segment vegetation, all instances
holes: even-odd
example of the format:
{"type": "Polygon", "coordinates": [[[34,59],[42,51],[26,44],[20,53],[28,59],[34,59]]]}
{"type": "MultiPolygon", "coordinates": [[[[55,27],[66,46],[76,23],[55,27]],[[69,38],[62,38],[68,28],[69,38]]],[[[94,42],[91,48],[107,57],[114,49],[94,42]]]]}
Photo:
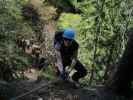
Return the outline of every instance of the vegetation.
{"type": "MultiPolygon", "coordinates": [[[[110,0],[104,1],[106,0],[101,0],[97,1],[93,0],[89,1],[85,0],[84,1],[79,3],[75,3],[81,10],[82,11],[81,16],[81,21],[77,18],[72,18],[73,20],[68,19],[68,21],[64,15],[60,18],[59,22],[61,26],[64,25],[64,27],[72,27],[76,28],[76,29],[78,34],[77,38],[80,44],[81,48],[79,52],[79,57],[86,66],[88,66],[88,69],[90,72],[89,78],[91,83],[92,80],[103,81],[107,79],[112,69],[114,69],[113,66],[115,64],[120,60],[118,59],[122,56],[124,49],[125,51],[125,46],[127,42],[127,31],[132,25],[132,17],[131,13],[132,7],[131,9],[132,2],[128,1],[120,1],[110,0]],[[74,23],[73,22],[75,19],[77,23],[72,24],[74,23]],[[75,27],[75,24],[78,24],[77,27],[75,27]],[[65,23],[65,22],[69,22],[69,24],[65,23]],[[64,22],[63,21],[64,18],[64,22]]],[[[66,14],[67,17],[70,14],[66,14]]]]}
{"type": "Polygon", "coordinates": [[[52,45],[51,41],[54,35],[54,31],[68,27],[73,27],[76,31],[76,39],[80,45],[79,54],[79,58],[86,67],[88,71],[88,75],[81,82],[89,86],[99,84],[97,83],[104,84],[108,80],[116,68],[114,68],[118,65],[128,43],[128,31],[133,25],[133,0],[0,0],[0,80],[12,81],[10,80],[21,78],[17,73],[18,70],[22,70],[31,65],[30,61],[31,57],[25,53],[22,49],[18,47],[16,41],[18,38],[20,36],[26,39],[29,39],[34,36],[37,43],[41,44],[43,52],[45,56],[49,53],[48,58],[50,62],[48,70],[42,72],[44,76],[48,77],[48,79],[53,79],[53,74],[51,66],[51,62],[53,62],[51,57],[52,51],[50,46],[52,45]]]}
{"type": "Polygon", "coordinates": [[[5,1],[1,0],[0,3],[0,10],[1,14],[0,19],[0,67],[1,65],[0,72],[0,78],[4,79],[5,80],[11,80],[14,76],[16,70],[22,68],[22,66],[26,66],[28,63],[28,61],[26,55],[24,55],[20,49],[21,48],[18,48],[16,44],[16,40],[19,34],[20,35],[27,35],[27,33],[32,32],[31,28],[23,19],[21,15],[21,10],[20,10],[24,1],[22,2],[13,1],[7,0],[5,1]]]}

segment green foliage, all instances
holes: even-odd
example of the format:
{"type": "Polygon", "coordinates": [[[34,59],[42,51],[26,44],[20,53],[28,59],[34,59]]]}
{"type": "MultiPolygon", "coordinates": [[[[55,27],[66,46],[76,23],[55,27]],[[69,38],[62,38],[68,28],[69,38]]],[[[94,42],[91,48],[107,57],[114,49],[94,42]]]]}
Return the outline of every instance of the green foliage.
{"type": "Polygon", "coordinates": [[[121,1],[109,0],[107,1],[103,0],[99,0],[97,1],[93,0],[89,1],[85,0],[85,1],[81,3],[80,7],[83,12],[82,17],[82,22],[84,22],[85,23],[81,23],[81,29],[80,31],[82,35],[80,37],[82,41],[82,44],[80,45],[84,45],[87,50],[86,51],[88,52],[80,52],[81,55],[89,54],[83,58],[84,57],[81,57],[82,61],[89,60],[87,64],[87,65],[92,67],[92,69],[94,73],[92,74],[91,72],[92,77],[95,79],[101,79],[101,77],[103,77],[105,69],[110,66],[114,64],[118,61],[122,54],[124,50],[127,40],[127,36],[126,32],[129,27],[130,26],[131,26],[132,19],[131,16],[131,9],[130,7],[133,3],[130,2],[130,5],[129,2],[130,1],[121,1]],[[102,74],[99,75],[99,71],[100,73],[102,70],[102,74]],[[87,58],[88,55],[90,59],[87,58]],[[94,75],[96,72],[96,76],[94,75]],[[89,10],[92,9],[94,10],[89,10]],[[86,23],[88,24],[83,24],[86,23]],[[91,61],[91,65],[90,64],[91,61]]]}
{"type": "Polygon", "coordinates": [[[81,20],[81,18],[79,14],[63,13],[62,14],[58,21],[57,26],[59,29],[63,29],[69,27],[76,28],[74,29],[78,30],[78,26],[81,20]]]}
{"type": "Polygon", "coordinates": [[[50,66],[46,66],[48,67],[43,71],[42,72],[40,75],[41,76],[48,80],[52,80],[56,78],[53,68],[53,66],[49,65],[50,66]]]}
{"type": "Polygon", "coordinates": [[[14,1],[15,2],[8,0],[4,1],[0,1],[1,7],[0,5],[1,9],[0,7],[1,14],[0,19],[0,35],[3,35],[10,38],[10,39],[14,39],[15,38],[17,34],[22,33],[27,34],[25,33],[31,32],[31,29],[26,22],[23,22],[23,17],[21,15],[21,5],[17,4],[16,3],[18,2],[14,1]]]}
{"type": "Polygon", "coordinates": [[[118,1],[114,0],[85,0],[81,2],[76,2],[76,0],[75,0],[74,4],[76,4],[75,6],[80,8],[82,12],[80,18],[81,16],[81,20],[78,24],[77,22],[77,27],[74,27],[76,23],[71,23],[73,24],[69,25],[68,24],[71,18],[73,21],[73,18],[68,16],[69,17],[67,21],[66,22],[65,16],[61,17],[59,21],[60,22],[58,25],[59,28],[63,26],[64,25],[72,27],[78,29],[77,33],[78,31],[77,39],[80,45],[79,55],[79,59],[86,65],[89,72],[87,80],[89,78],[91,79],[88,81],[93,81],[94,84],[97,81],[102,81],[104,77],[110,74],[111,73],[107,72],[109,74],[105,74],[108,69],[111,66],[118,62],[119,59],[123,53],[125,46],[127,42],[127,34],[126,32],[130,26],[132,26],[133,19],[132,14],[132,10],[131,6],[133,5],[133,2],[129,0],[118,1]],[[64,22],[63,24],[63,20],[65,20],[64,22]]]}
{"type": "MultiPolygon", "coordinates": [[[[31,29],[26,22],[24,22],[22,17],[21,14],[21,5],[22,1],[20,2],[17,0],[12,1],[10,0],[1,0],[0,3],[0,14],[1,12],[0,19],[0,64],[1,68],[0,69],[0,78],[6,80],[12,80],[14,78],[15,72],[16,70],[21,69],[25,66],[26,67],[28,63],[28,61],[26,55],[24,55],[22,51],[17,47],[16,42],[16,37],[21,34],[27,32],[31,32],[31,29]]],[[[15,77],[17,77],[16,75],[15,77]]]]}
{"type": "MultiPolygon", "coordinates": [[[[106,75],[107,68],[112,65],[118,62],[119,59],[123,53],[125,46],[127,42],[127,36],[126,32],[129,27],[132,27],[133,23],[132,11],[133,1],[131,0],[74,0],[51,0],[56,3],[54,6],[47,4],[48,0],[40,0],[45,2],[45,7],[42,5],[34,5],[38,16],[38,20],[31,22],[31,20],[24,20],[24,17],[22,15],[22,7],[27,4],[28,0],[0,0],[0,60],[2,68],[1,69],[0,67],[1,73],[1,79],[3,74],[3,67],[9,69],[20,69],[28,63],[27,56],[23,54],[21,50],[17,47],[15,42],[17,35],[21,35],[27,38],[31,37],[31,33],[35,32],[38,36],[42,32],[44,23],[54,19],[57,16],[55,12],[57,7],[59,11],[61,7],[65,11],[69,10],[73,8],[80,8],[82,14],[62,13],[57,23],[58,29],[63,29],[67,27],[71,27],[75,29],[77,33],[76,39],[80,45],[79,54],[79,58],[83,64],[87,67],[88,71],[90,72],[86,78],[89,81],[94,83],[98,81],[103,81],[102,77],[110,74],[108,71],[106,75]],[[67,10],[66,8],[71,8],[67,10]]],[[[46,73],[45,73],[50,78],[53,74],[51,69],[48,69],[46,73]]],[[[29,17],[31,15],[28,13],[29,17]]],[[[33,0],[32,2],[36,3],[33,0]]]]}

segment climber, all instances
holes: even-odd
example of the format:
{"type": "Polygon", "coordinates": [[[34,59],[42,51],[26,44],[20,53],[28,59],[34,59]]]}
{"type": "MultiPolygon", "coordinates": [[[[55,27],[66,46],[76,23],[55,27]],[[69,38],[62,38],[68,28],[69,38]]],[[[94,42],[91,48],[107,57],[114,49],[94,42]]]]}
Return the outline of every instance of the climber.
{"type": "Polygon", "coordinates": [[[87,70],[85,68],[77,58],[79,45],[74,39],[75,35],[75,31],[74,30],[70,28],[66,28],[65,30],[61,31],[55,33],[54,44],[56,59],[55,67],[56,71],[56,75],[61,77],[61,79],[66,80],[67,80],[68,76],[68,74],[66,72],[65,68],[66,66],[73,67],[76,71],[72,76],[72,81],[75,83],[79,83],[79,79],[85,76],[86,76],[87,72],[87,70]]]}

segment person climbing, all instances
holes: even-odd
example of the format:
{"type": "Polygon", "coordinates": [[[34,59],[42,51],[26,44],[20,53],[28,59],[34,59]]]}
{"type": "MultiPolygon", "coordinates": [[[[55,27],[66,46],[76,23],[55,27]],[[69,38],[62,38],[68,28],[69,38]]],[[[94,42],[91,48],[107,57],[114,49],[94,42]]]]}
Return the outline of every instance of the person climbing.
{"type": "Polygon", "coordinates": [[[60,79],[67,80],[68,76],[65,70],[66,66],[68,66],[73,67],[76,71],[72,76],[72,81],[77,84],[79,84],[79,79],[85,76],[86,76],[87,72],[87,70],[85,68],[78,59],[77,56],[78,56],[78,52],[79,44],[75,41],[74,36],[75,38],[75,31],[71,28],[66,28],[65,30],[61,31],[55,33],[54,41],[54,45],[56,58],[55,69],[57,77],[58,76],[62,78],[60,79]]]}

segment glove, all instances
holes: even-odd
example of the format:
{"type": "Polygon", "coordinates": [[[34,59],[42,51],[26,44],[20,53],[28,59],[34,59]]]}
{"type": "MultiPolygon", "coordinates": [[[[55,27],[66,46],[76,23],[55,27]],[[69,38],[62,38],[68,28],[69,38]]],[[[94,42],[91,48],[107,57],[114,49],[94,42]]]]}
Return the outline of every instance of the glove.
{"type": "Polygon", "coordinates": [[[74,67],[75,66],[77,61],[74,59],[72,59],[71,67],[74,67]]]}

